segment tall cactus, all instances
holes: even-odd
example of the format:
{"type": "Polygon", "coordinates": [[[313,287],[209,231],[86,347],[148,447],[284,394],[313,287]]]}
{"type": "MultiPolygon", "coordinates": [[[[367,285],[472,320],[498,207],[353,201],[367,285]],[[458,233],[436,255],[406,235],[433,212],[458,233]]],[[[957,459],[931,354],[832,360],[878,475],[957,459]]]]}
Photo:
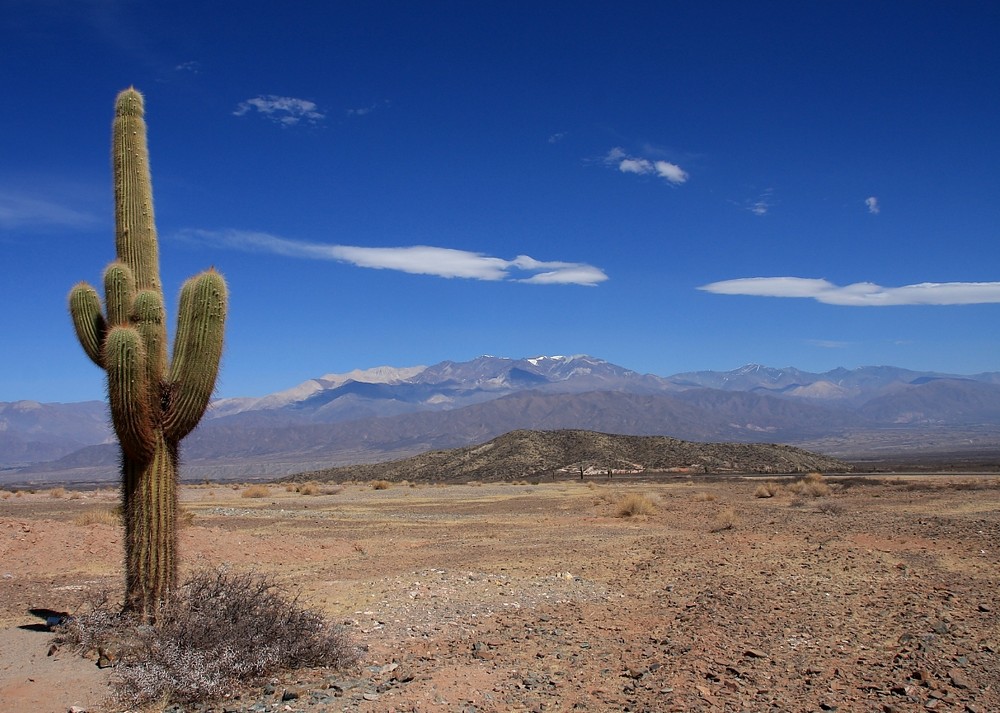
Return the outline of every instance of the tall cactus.
{"type": "Polygon", "coordinates": [[[106,372],[109,405],[121,452],[121,479],[125,532],[126,609],[149,621],[155,619],[161,602],[177,583],[176,539],[178,459],[179,442],[195,428],[205,412],[215,384],[222,350],[227,294],[224,278],[212,268],[186,280],[181,289],[177,326],[172,353],[168,360],[165,310],[161,283],[142,95],[132,87],[117,96],[112,142],[117,258],[104,271],[104,306],[96,290],[84,281],[71,288],[69,306],[77,336],[87,356],[106,372]]]}

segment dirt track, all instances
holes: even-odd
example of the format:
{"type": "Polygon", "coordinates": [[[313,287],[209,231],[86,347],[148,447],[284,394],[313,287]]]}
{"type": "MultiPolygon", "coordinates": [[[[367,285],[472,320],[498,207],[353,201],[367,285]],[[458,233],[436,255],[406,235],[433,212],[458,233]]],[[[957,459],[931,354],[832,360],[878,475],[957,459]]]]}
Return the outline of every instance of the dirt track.
{"type": "MultiPolygon", "coordinates": [[[[931,476],[870,482],[830,479],[832,495],[753,497],[761,479],[646,483],[567,482],[536,485],[393,486],[383,491],[349,483],[333,494],[301,495],[273,485],[265,498],[245,498],[231,486],[184,487],[181,500],[194,521],[180,533],[184,567],[256,567],[302,589],[305,600],[347,626],[368,652],[358,672],[318,672],[279,682],[271,695],[258,690],[226,705],[237,711],[268,701],[300,711],[621,711],[1000,711],[1000,480],[931,476]],[[627,493],[644,493],[658,502],[655,514],[637,518],[614,518],[616,503],[627,493]],[[286,689],[300,697],[279,702],[286,689]]],[[[88,592],[119,586],[121,546],[117,527],[74,524],[81,513],[113,506],[115,492],[53,495],[43,492],[0,498],[0,628],[6,628],[0,651],[0,699],[6,712],[64,711],[75,702],[95,710],[104,675],[89,666],[78,673],[67,651],[46,658],[47,636],[14,628],[38,621],[26,613],[30,607],[73,610],[88,592]]]]}

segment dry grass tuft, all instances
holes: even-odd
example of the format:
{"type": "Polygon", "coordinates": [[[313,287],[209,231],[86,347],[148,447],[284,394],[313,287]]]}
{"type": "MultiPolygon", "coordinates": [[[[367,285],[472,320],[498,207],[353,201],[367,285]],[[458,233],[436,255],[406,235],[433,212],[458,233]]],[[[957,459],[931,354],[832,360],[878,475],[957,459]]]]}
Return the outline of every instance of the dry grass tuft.
{"type": "Polygon", "coordinates": [[[66,493],[66,489],[63,487],[56,487],[48,490],[48,495],[53,498],[61,498],[65,497],[66,493]]]}
{"type": "Polygon", "coordinates": [[[753,493],[755,498],[771,498],[780,494],[783,489],[782,485],[773,481],[769,481],[758,486],[753,493]]]}
{"type": "Polygon", "coordinates": [[[386,480],[374,480],[370,482],[370,487],[375,490],[384,490],[389,489],[392,485],[390,481],[386,480]]]}
{"type": "Polygon", "coordinates": [[[89,509],[81,513],[74,518],[74,524],[81,526],[97,525],[121,526],[123,525],[120,505],[113,508],[95,508],[89,509]]]}
{"type": "Polygon", "coordinates": [[[241,497],[246,498],[259,498],[268,497],[270,494],[270,489],[267,485],[250,485],[241,492],[241,497]]]}
{"type": "Polygon", "coordinates": [[[718,499],[716,494],[707,492],[700,491],[693,495],[692,499],[696,502],[712,502],[718,499]]]}
{"type": "Polygon", "coordinates": [[[637,493],[631,493],[623,497],[618,503],[615,510],[614,515],[620,518],[653,515],[656,511],[656,506],[653,500],[649,497],[643,494],[637,493]]]}
{"type": "Polygon", "coordinates": [[[739,525],[740,521],[735,509],[731,507],[727,507],[719,512],[710,528],[710,532],[716,533],[728,530],[733,529],[739,525]]]}

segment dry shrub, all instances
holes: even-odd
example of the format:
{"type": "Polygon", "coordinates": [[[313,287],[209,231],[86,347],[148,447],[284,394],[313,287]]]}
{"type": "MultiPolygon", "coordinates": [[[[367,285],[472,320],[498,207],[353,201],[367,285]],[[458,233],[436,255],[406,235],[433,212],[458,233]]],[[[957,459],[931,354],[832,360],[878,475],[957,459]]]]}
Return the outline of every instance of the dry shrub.
{"type": "Polygon", "coordinates": [[[61,487],[55,487],[48,491],[49,496],[53,498],[61,498],[65,496],[66,492],[65,488],[61,487]]]}
{"type": "Polygon", "coordinates": [[[303,485],[297,485],[293,483],[288,483],[284,486],[285,492],[301,492],[303,485]]]}
{"type": "Polygon", "coordinates": [[[195,513],[183,507],[179,507],[177,515],[177,520],[180,527],[192,526],[195,518],[195,513]]]}
{"type": "Polygon", "coordinates": [[[252,485],[243,490],[240,497],[247,498],[262,498],[270,495],[270,489],[265,485],[252,485]]]}
{"type": "Polygon", "coordinates": [[[834,516],[838,516],[844,513],[846,509],[843,504],[835,501],[825,500],[818,505],[818,509],[820,512],[834,516]]]}
{"type": "Polygon", "coordinates": [[[383,490],[391,488],[391,482],[387,480],[374,480],[370,482],[370,487],[375,490],[383,490]]]}
{"type": "Polygon", "coordinates": [[[711,502],[717,500],[717,495],[708,492],[701,491],[694,493],[693,500],[697,502],[711,502]]]}
{"type": "Polygon", "coordinates": [[[313,496],[319,495],[321,491],[318,483],[312,482],[307,482],[298,485],[294,488],[300,495],[313,496]]]}
{"type": "Polygon", "coordinates": [[[165,602],[155,626],[142,625],[134,618],[109,607],[106,596],[97,601],[89,613],[69,618],[60,628],[57,640],[88,652],[98,648],[111,655],[114,665],[111,683],[120,702],[133,707],[165,702],[188,703],[217,699],[232,694],[237,685],[253,683],[278,672],[316,666],[346,667],[356,662],[357,654],[340,627],[325,620],[319,613],[302,608],[295,597],[285,595],[271,579],[255,573],[233,574],[221,571],[197,573],[165,602]]]}
{"type": "Polygon", "coordinates": [[[654,514],[656,510],[655,503],[646,495],[638,493],[632,493],[623,497],[617,504],[614,515],[621,518],[639,516],[646,516],[654,514]]]}
{"type": "Polygon", "coordinates": [[[756,488],[753,494],[757,498],[771,498],[781,493],[782,487],[779,483],[771,481],[769,482],[763,483],[756,488]]]}
{"type": "Polygon", "coordinates": [[[801,480],[802,486],[801,494],[813,497],[821,497],[831,494],[831,489],[821,474],[817,473],[811,473],[801,480]]]}
{"type": "Polygon", "coordinates": [[[12,493],[10,491],[2,490],[4,491],[0,491],[0,499],[4,499],[4,500],[8,499],[12,497],[12,493]]]}
{"type": "Polygon", "coordinates": [[[113,508],[94,508],[86,510],[75,517],[73,522],[77,525],[84,526],[97,524],[102,525],[119,526],[123,525],[120,505],[113,508]]]}
{"type": "Polygon", "coordinates": [[[716,533],[735,528],[739,523],[739,519],[734,508],[728,507],[718,513],[710,529],[711,532],[716,533]]]}

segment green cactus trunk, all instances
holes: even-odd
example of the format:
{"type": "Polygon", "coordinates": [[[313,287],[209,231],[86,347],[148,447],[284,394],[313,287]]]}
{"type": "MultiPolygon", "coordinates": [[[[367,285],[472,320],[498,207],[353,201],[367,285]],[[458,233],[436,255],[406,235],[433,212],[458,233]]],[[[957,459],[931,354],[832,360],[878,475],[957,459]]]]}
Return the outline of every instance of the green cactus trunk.
{"type": "Polygon", "coordinates": [[[178,323],[172,353],[168,361],[165,310],[159,271],[143,99],[135,89],[128,89],[118,94],[113,132],[112,151],[114,174],[117,259],[106,268],[104,276],[105,297],[103,306],[95,288],[81,282],[70,291],[69,306],[77,336],[86,354],[106,372],[109,407],[121,450],[122,495],[125,526],[126,609],[148,621],[155,620],[160,604],[177,583],[176,539],[179,442],[198,424],[207,407],[214,387],[221,357],[227,297],[226,284],[213,268],[187,280],[181,290],[178,323]]]}
{"type": "Polygon", "coordinates": [[[177,446],[168,444],[158,432],[152,458],[147,463],[126,459],[122,463],[122,483],[126,537],[126,609],[154,618],[156,607],[176,585],[177,572],[176,541],[177,484],[178,468],[177,446]]]}

